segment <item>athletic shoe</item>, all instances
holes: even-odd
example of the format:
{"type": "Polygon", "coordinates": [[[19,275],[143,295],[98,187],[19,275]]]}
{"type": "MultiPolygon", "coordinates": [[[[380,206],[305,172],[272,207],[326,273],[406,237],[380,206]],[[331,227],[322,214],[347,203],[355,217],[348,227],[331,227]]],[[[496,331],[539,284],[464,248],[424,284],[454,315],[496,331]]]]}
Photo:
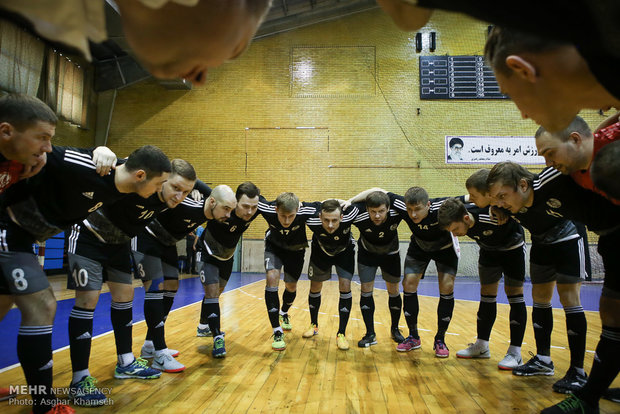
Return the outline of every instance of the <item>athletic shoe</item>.
{"type": "Polygon", "coordinates": [[[548,364],[542,361],[535,355],[530,352],[532,358],[526,363],[513,368],[513,375],[523,376],[544,375],[550,376],[554,375],[554,365],[552,361],[548,364]]]}
{"type": "Polygon", "coordinates": [[[11,388],[0,388],[0,401],[4,401],[10,399],[10,398],[14,398],[18,395],[17,394],[13,392],[13,394],[10,389],[11,388]]]}
{"type": "Polygon", "coordinates": [[[318,335],[318,326],[315,324],[311,324],[307,331],[305,331],[302,335],[303,338],[309,338],[315,335],[318,335]]]}
{"type": "Polygon", "coordinates": [[[600,412],[598,407],[594,407],[590,405],[586,402],[580,399],[574,395],[570,395],[569,397],[557,404],[553,406],[546,408],[541,411],[541,414],[597,414],[600,412]]]}
{"type": "Polygon", "coordinates": [[[613,402],[620,403],[620,388],[609,388],[602,394],[602,398],[606,399],[613,402]]]}
{"type": "Polygon", "coordinates": [[[225,344],[223,336],[219,336],[214,339],[214,343],[212,353],[213,357],[218,358],[222,358],[226,356],[225,344]]]}
{"type": "MultiPolygon", "coordinates": [[[[154,358],[156,354],[155,348],[153,347],[143,346],[141,349],[141,353],[140,357],[142,358],[149,359],[154,358]]],[[[176,357],[180,354],[178,350],[170,349],[168,347],[167,351],[172,357],[176,357]]]]}
{"type": "Polygon", "coordinates": [[[281,351],[285,349],[286,345],[284,339],[284,333],[280,331],[276,331],[273,335],[272,349],[277,351],[281,351]]]}
{"type": "Polygon", "coordinates": [[[51,409],[46,412],[46,414],[74,414],[75,410],[72,408],[66,405],[62,404],[57,404],[51,409]]]}
{"type": "Polygon", "coordinates": [[[395,342],[399,344],[405,341],[405,339],[404,337],[398,328],[392,328],[391,331],[391,337],[393,340],[395,342]]]}
{"type": "Polygon", "coordinates": [[[471,359],[478,358],[483,359],[487,359],[491,356],[489,348],[487,346],[483,346],[478,343],[470,343],[466,349],[460,350],[455,354],[459,358],[471,359]]]}
{"type": "Polygon", "coordinates": [[[449,357],[449,350],[444,341],[440,339],[436,339],[433,346],[433,350],[435,351],[435,356],[439,358],[445,358],[449,357]]]}
{"type": "Polygon", "coordinates": [[[413,338],[413,336],[409,335],[403,342],[398,344],[396,348],[397,351],[402,352],[406,352],[411,350],[420,348],[421,346],[421,340],[418,338],[413,338]]]}
{"type": "Polygon", "coordinates": [[[161,353],[161,355],[154,358],[152,363],[151,368],[161,371],[169,373],[175,373],[180,372],[185,370],[185,366],[172,357],[172,355],[165,353],[161,353]]]}
{"type": "Polygon", "coordinates": [[[73,399],[73,404],[80,406],[98,406],[106,403],[107,397],[96,387],[97,379],[91,376],[84,376],[81,380],[76,383],[70,384],[68,393],[70,398],[73,399]]]}
{"type": "Polygon", "coordinates": [[[209,326],[207,325],[208,326],[204,329],[199,328],[201,327],[197,327],[197,332],[196,336],[199,337],[212,337],[212,333],[209,326]]]}
{"type": "Polygon", "coordinates": [[[337,336],[337,343],[338,349],[343,350],[348,350],[349,348],[349,344],[347,339],[345,335],[341,333],[338,333],[337,336]]]}
{"type": "Polygon", "coordinates": [[[566,394],[573,393],[578,390],[582,388],[585,384],[588,378],[586,374],[580,374],[574,367],[570,367],[563,378],[553,384],[552,389],[556,392],[566,394]]]}
{"type": "Polygon", "coordinates": [[[503,359],[498,363],[498,368],[502,370],[512,370],[523,363],[521,356],[522,355],[510,354],[512,353],[507,353],[503,359]]]}
{"type": "Polygon", "coordinates": [[[376,334],[374,333],[366,333],[366,334],[358,343],[358,347],[364,348],[373,345],[377,344],[376,338],[376,334]]]}
{"type": "Polygon", "coordinates": [[[115,378],[122,379],[132,378],[143,379],[153,379],[161,377],[161,371],[148,367],[147,361],[141,358],[136,358],[132,363],[125,367],[121,367],[121,366],[117,364],[114,375],[115,378]]]}
{"type": "Polygon", "coordinates": [[[281,326],[284,331],[290,331],[292,330],[292,326],[290,322],[289,315],[287,314],[283,314],[285,315],[279,315],[279,321],[281,326]]]}

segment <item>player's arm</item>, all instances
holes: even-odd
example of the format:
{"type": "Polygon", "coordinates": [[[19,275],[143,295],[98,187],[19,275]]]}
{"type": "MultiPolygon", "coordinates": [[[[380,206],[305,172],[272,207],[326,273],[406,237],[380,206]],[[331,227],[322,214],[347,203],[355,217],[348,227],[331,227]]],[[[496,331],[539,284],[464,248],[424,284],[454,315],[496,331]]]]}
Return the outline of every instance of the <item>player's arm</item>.
{"type": "Polygon", "coordinates": [[[387,193],[387,191],[377,187],[376,187],[361,192],[356,195],[348,200],[347,201],[349,205],[355,203],[364,202],[369,194],[377,191],[381,191],[382,192],[387,193]]]}
{"type": "Polygon", "coordinates": [[[392,19],[400,29],[408,31],[414,31],[419,29],[427,23],[434,10],[419,7],[417,6],[418,0],[377,0],[377,2],[380,6],[392,19]]]}
{"type": "Polygon", "coordinates": [[[610,116],[600,123],[595,130],[595,132],[600,130],[620,121],[620,111],[619,111],[610,116]]]}
{"type": "Polygon", "coordinates": [[[189,196],[194,200],[198,202],[205,198],[209,197],[211,193],[212,189],[205,183],[197,178],[193,190],[190,192],[189,196]]]}

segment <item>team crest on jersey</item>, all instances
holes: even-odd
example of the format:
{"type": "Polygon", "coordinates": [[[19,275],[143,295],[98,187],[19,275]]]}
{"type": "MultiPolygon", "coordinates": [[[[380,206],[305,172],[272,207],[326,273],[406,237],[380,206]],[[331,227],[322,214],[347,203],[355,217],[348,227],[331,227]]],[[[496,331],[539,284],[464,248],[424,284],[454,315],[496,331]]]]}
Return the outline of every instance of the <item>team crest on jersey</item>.
{"type": "Polygon", "coordinates": [[[485,230],[484,232],[483,230],[483,235],[485,236],[489,236],[493,234],[493,230],[485,230]]]}
{"type": "Polygon", "coordinates": [[[10,174],[8,173],[3,173],[1,174],[0,175],[0,189],[2,189],[8,186],[10,182],[11,178],[10,174]]]}
{"type": "Polygon", "coordinates": [[[293,231],[297,230],[301,227],[298,225],[297,225],[293,227],[292,226],[291,231],[293,231]]]}
{"type": "Polygon", "coordinates": [[[547,202],[547,205],[552,208],[556,209],[560,208],[562,204],[560,200],[554,198],[550,198],[547,202]]]}
{"type": "Polygon", "coordinates": [[[237,228],[237,226],[235,225],[230,228],[230,232],[234,232],[237,228]]]}
{"type": "Polygon", "coordinates": [[[335,236],[334,239],[336,241],[340,240],[339,239],[339,236],[335,236]]]}
{"type": "Polygon", "coordinates": [[[394,224],[390,226],[390,230],[394,231],[395,230],[396,230],[398,226],[397,224],[394,224]]]}

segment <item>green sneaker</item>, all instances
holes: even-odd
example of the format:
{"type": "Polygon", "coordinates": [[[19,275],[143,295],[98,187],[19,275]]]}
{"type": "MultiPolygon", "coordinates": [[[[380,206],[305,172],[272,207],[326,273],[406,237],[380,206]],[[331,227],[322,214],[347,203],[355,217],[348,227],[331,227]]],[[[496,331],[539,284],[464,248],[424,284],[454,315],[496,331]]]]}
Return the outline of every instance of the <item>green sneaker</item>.
{"type": "Polygon", "coordinates": [[[96,387],[97,379],[91,376],[84,376],[81,380],[76,383],[71,384],[69,388],[69,397],[73,399],[73,404],[80,406],[97,406],[105,404],[108,398],[96,387]]]}
{"type": "Polygon", "coordinates": [[[284,331],[290,331],[292,330],[292,326],[290,322],[288,314],[284,314],[279,316],[279,319],[281,326],[284,331]]]}
{"type": "Polygon", "coordinates": [[[285,350],[286,346],[284,339],[284,333],[280,331],[276,331],[273,335],[273,341],[272,346],[273,350],[280,351],[285,350]]]}
{"type": "Polygon", "coordinates": [[[220,335],[215,338],[212,353],[213,357],[217,358],[221,358],[225,357],[226,353],[225,346],[225,342],[223,336],[220,335]]]}
{"type": "Polygon", "coordinates": [[[598,407],[593,407],[573,394],[571,394],[568,398],[553,406],[546,408],[541,411],[541,414],[597,414],[600,412],[598,407]]]}

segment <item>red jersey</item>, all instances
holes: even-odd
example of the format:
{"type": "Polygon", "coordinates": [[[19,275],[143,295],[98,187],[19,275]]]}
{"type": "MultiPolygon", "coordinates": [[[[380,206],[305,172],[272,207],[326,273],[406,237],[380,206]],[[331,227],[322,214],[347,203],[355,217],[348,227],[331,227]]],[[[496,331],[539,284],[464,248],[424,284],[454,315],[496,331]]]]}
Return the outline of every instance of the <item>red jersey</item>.
{"type": "MultiPolygon", "coordinates": [[[[593,159],[601,148],[608,144],[620,139],[620,122],[613,124],[594,133],[594,139],[592,159],[593,159]]],[[[615,205],[620,205],[620,200],[610,197],[602,191],[595,187],[592,181],[589,170],[590,166],[586,169],[577,171],[571,174],[572,178],[581,186],[587,189],[597,193],[612,201],[615,205]]]]}
{"type": "Polygon", "coordinates": [[[9,187],[18,181],[21,174],[24,168],[24,165],[15,161],[9,160],[0,155],[0,194],[2,193],[9,187]]]}

